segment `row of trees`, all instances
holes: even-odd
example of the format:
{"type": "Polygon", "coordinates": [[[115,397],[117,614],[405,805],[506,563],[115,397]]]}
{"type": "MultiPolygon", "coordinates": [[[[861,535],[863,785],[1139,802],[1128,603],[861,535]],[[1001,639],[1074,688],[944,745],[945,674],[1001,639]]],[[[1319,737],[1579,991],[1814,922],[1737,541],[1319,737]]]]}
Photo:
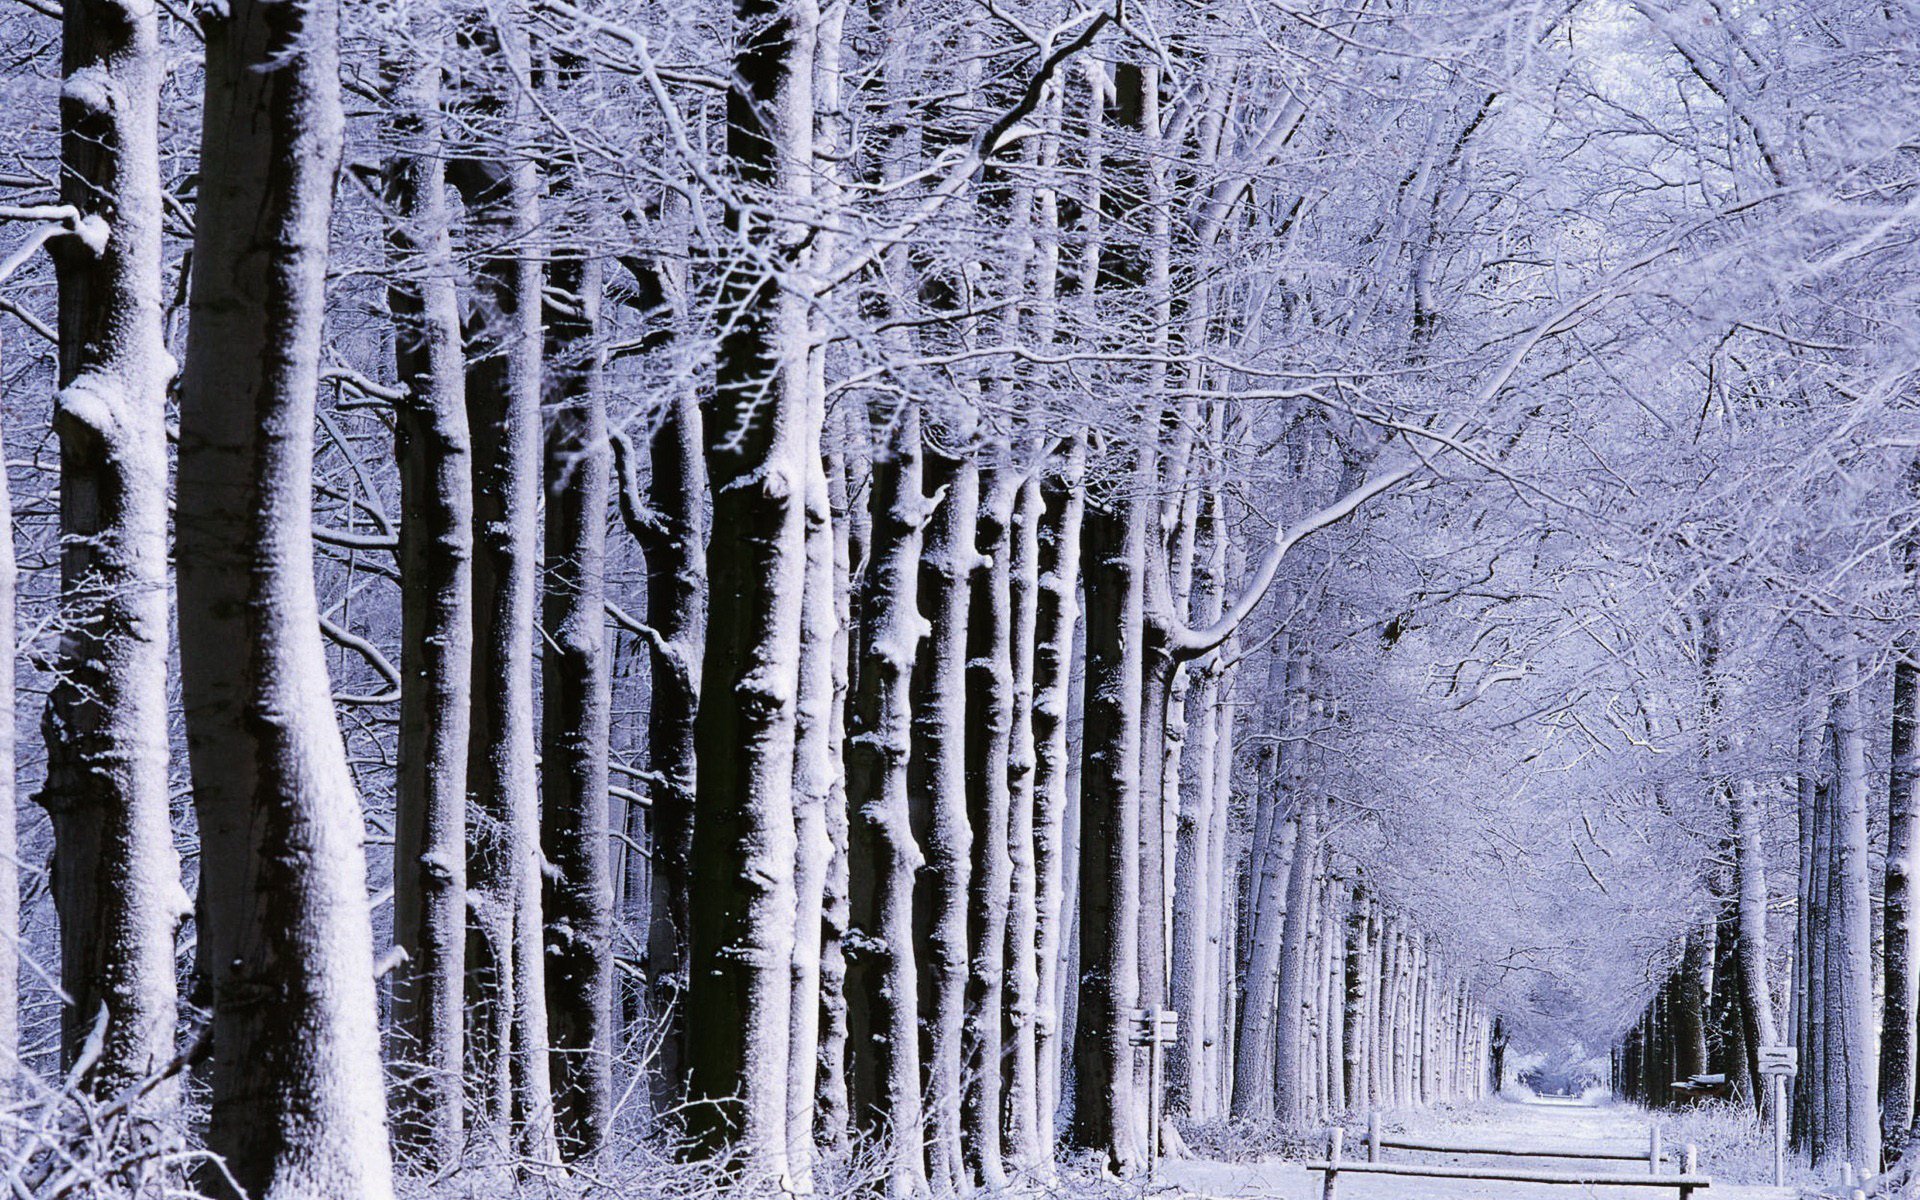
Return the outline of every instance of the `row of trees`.
{"type": "Polygon", "coordinates": [[[16,309],[54,348],[53,406],[15,405],[10,436],[56,435],[56,585],[28,585],[49,611],[42,776],[60,1031],[55,1048],[0,1047],[45,1069],[14,1081],[47,1101],[22,1160],[37,1183],[78,1158],[98,1186],[142,1186],[187,1136],[186,1069],[205,1059],[204,1189],[263,1198],[392,1194],[388,1125],[404,1166],[438,1176],[472,1163],[529,1171],[605,1156],[630,1134],[654,1131],[746,1178],[809,1189],[821,1154],[861,1148],[895,1194],[949,1193],[1050,1169],[1057,1127],[1124,1174],[1141,1164],[1150,1079],[1128,1028],[1136,1007],[1180,1014],[1166,1091],[1182,1118],[1323,1121],[1354,1107],[1467,1097],[1484,1086],[1488,1015],[1442,942],[1338,832],[1350,817],[1318,745],[1347,719],[1316,661],[1345,617],[1294,563],[1331,529],[1418,475],[1429,434],[1353,419],[1259,353],[1294,317],[1295,297],[1251,291],[1294,219],[1264,180],[1309,127],[1303,106],[1274,99],[1217,14],[1161,13],[1177,69],[1116,11],[1001,13],[987,42],[965,12],[750,3],[663,65],[628,11],[244,0],[194,17],[118,0],[76,0],[61,10],[57,193],[6,209],[54,253],[55,317],[16,309]],[[625,105],[649,113],[632,143],[607,140],[625,105]],[[622,1127],[617,1097],[640,1090],[654,1117],[622,1127]],[[197,107],[173,58],[199,43],[197,107]]]}

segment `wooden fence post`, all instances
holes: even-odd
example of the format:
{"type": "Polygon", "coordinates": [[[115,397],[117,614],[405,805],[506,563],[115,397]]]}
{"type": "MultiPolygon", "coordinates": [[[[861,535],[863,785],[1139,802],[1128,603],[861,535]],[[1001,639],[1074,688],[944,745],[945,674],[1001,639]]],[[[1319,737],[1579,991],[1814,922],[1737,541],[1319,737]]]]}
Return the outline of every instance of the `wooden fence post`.
{"type": "Polygon", "coordinates": [[[1322,1200],[1336,1200],[1337,1175],[1339,1170],[1344,1130],[1336,1125],[1330,1132],[1330,1146],[1327,1167],[1324,1176],[1322,1200]]]}
{"type": "Polygon", "coordinates": [[[1382,1122],[1380,1112],[1376,1109],[1370,1113],[1369,1118],[1367,1140],[1368,1162],[1373,1163],[1380,1162],[1381,1148],[1382,1122]]]}

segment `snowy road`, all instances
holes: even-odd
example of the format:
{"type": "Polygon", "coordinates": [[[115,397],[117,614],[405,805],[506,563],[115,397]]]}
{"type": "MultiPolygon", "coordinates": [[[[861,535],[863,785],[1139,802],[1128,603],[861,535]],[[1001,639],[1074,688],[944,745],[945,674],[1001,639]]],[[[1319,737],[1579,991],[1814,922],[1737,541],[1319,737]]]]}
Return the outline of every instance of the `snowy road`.
{"type": "MultiPolygon", "coordinates": [[[[1488,1146],[1570,1146],[1644,1151],[1649,1135],[1644,1113],[1629,1106],[1529,1100],[1500,1105],[1492,1110],[1481,1109],[1472,1122],[1450,1125],[1443,1121],[1421,1121],[1411,1132],[1424,1139],[1450,1140],[1488,1146]]],[[[1589,1187],[1585,1186],[1342,1175],[1338,1185],[1341,1200],[1674,1200],[1676,1189],[1589,1187]]],[[[1185,1193],[1215,1200],[1320,1200],[1321,1176],[1293,1163],[1228,1163],[1190,1160],[1166,1163],[1162,1179],[1185,1193]]],[[[1447,1157],[1439,1154],[1390,1151],[1386,1161],[1429,1164],[1522,1166],[1547,1170],[1585,1169],[1586,1164],[1551,1159],[1447,1157]]],[[[1739,1187],[1718,1182],[1697,1196],[1702,1200],[1788,1200],[1798,1194],[1791,1188],[1739,1187]]],[[[1622,1162],[1606,1169],[1626,1172],[1636,1169],[1622,1162]]],[[[1352,1147],[1347,1155],[1364,1157],[1364,1147],[1352,1147]]]]}

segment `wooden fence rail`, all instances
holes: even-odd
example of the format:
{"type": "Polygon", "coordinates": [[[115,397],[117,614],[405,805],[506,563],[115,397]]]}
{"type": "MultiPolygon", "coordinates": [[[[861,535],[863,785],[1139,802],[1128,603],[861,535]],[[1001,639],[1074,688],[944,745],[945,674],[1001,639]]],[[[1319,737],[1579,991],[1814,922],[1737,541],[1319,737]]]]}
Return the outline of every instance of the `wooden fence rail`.
{"type": "MultiPolygon", "coordinates": [[[[1378,1152],[1391,1144],[1385,1139],[1369,1138],[1369,1162],[1342,1159],[1344,1130],[1332,1129],[1327,1160],[1306,1163],[1307,1170],[1323,1173],[1322,1200],[1337,1200],[1337,1183],[1341,1174],[1522,1183],[1587,1187],[1650,1187],[1675,1189],[1680,1200],[1690,1200],[1695,1192],[1711,1187],[1711,1178],[1698,1173],[1696,1148],[1689,1144],[1684,1148],[1682,1170],[1676,1174],[1659,1174],[1658,1163],[1668,1160],[1660,1151],[1656,1132],[1648,1155],[1633,1155],[1628,1161],[1650,1161],[1651,1169],[1645,1174],[1600,1171],[1560,1171],[1507,1167],[1426,1165],[1378,1162],[1378,1152]]],[[[1423,1143],[1412,1147],[1393,1147],[1467,1154],[1508,1152],[1423,1143]]],[[[1607,1161],[1620,1160],[1611,1152],[1595,1155],[1574,1151],[1564,1152],[1546,1152],[1542,1157],[1589,1157],[1607,1161]]]]}

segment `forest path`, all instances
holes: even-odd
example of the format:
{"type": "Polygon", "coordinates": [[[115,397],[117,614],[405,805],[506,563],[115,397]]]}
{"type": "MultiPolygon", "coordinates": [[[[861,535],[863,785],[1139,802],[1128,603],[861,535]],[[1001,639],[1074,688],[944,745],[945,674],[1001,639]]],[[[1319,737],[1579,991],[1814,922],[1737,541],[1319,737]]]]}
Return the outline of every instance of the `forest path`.
{"type": "MultiPolygon", "coordinates": [[[[1646,1112],[1628,1105],[1601,1102],[1502,1099],[1454,1113],[1408,1114],[1402,1131],[1426,1139],[1474,1143],[1485,1146],[1543,1146],[1644,1151],[1649,1143],[1646,1112]]],[[[1401,1177],[1372,1177],[1342,1174],[1338,1188],[1340,1200],[1674,1200],[1678,1190],[1641,1187],[1601,1188],[1570,1185],[1401,1177]]],[[[1226,1163],[1195,1159],[1166,1162],[1160,1180],[1182,1193],[1218,1200],[1320,1200],[1321,1176],[1294,1162],[1226,1163]]],[[[1389,1153],[1388,1161],[1437,1165],[1493,1165],[1548,1170],[1573,1170],[1592,1165],[1562,1159],[1456,1156],[1398,1151],[1389,1153]]],[[[1787,1200],[1800,1194],[1793,1188],[1731,1186],[1717,1180],[1697,1200],[1787,1200]]],[[[1364,1159],[1364,1144],[1350,1145],[1343,1157],[1364,1159]]],[[[1635,1171],[1634,1163],[1614,1163],[1603,1169],[1625,1173],[1635,1171]]],[[[1389,1119],[1390,1131],[1401,1124],[1389,1119]]]]}

